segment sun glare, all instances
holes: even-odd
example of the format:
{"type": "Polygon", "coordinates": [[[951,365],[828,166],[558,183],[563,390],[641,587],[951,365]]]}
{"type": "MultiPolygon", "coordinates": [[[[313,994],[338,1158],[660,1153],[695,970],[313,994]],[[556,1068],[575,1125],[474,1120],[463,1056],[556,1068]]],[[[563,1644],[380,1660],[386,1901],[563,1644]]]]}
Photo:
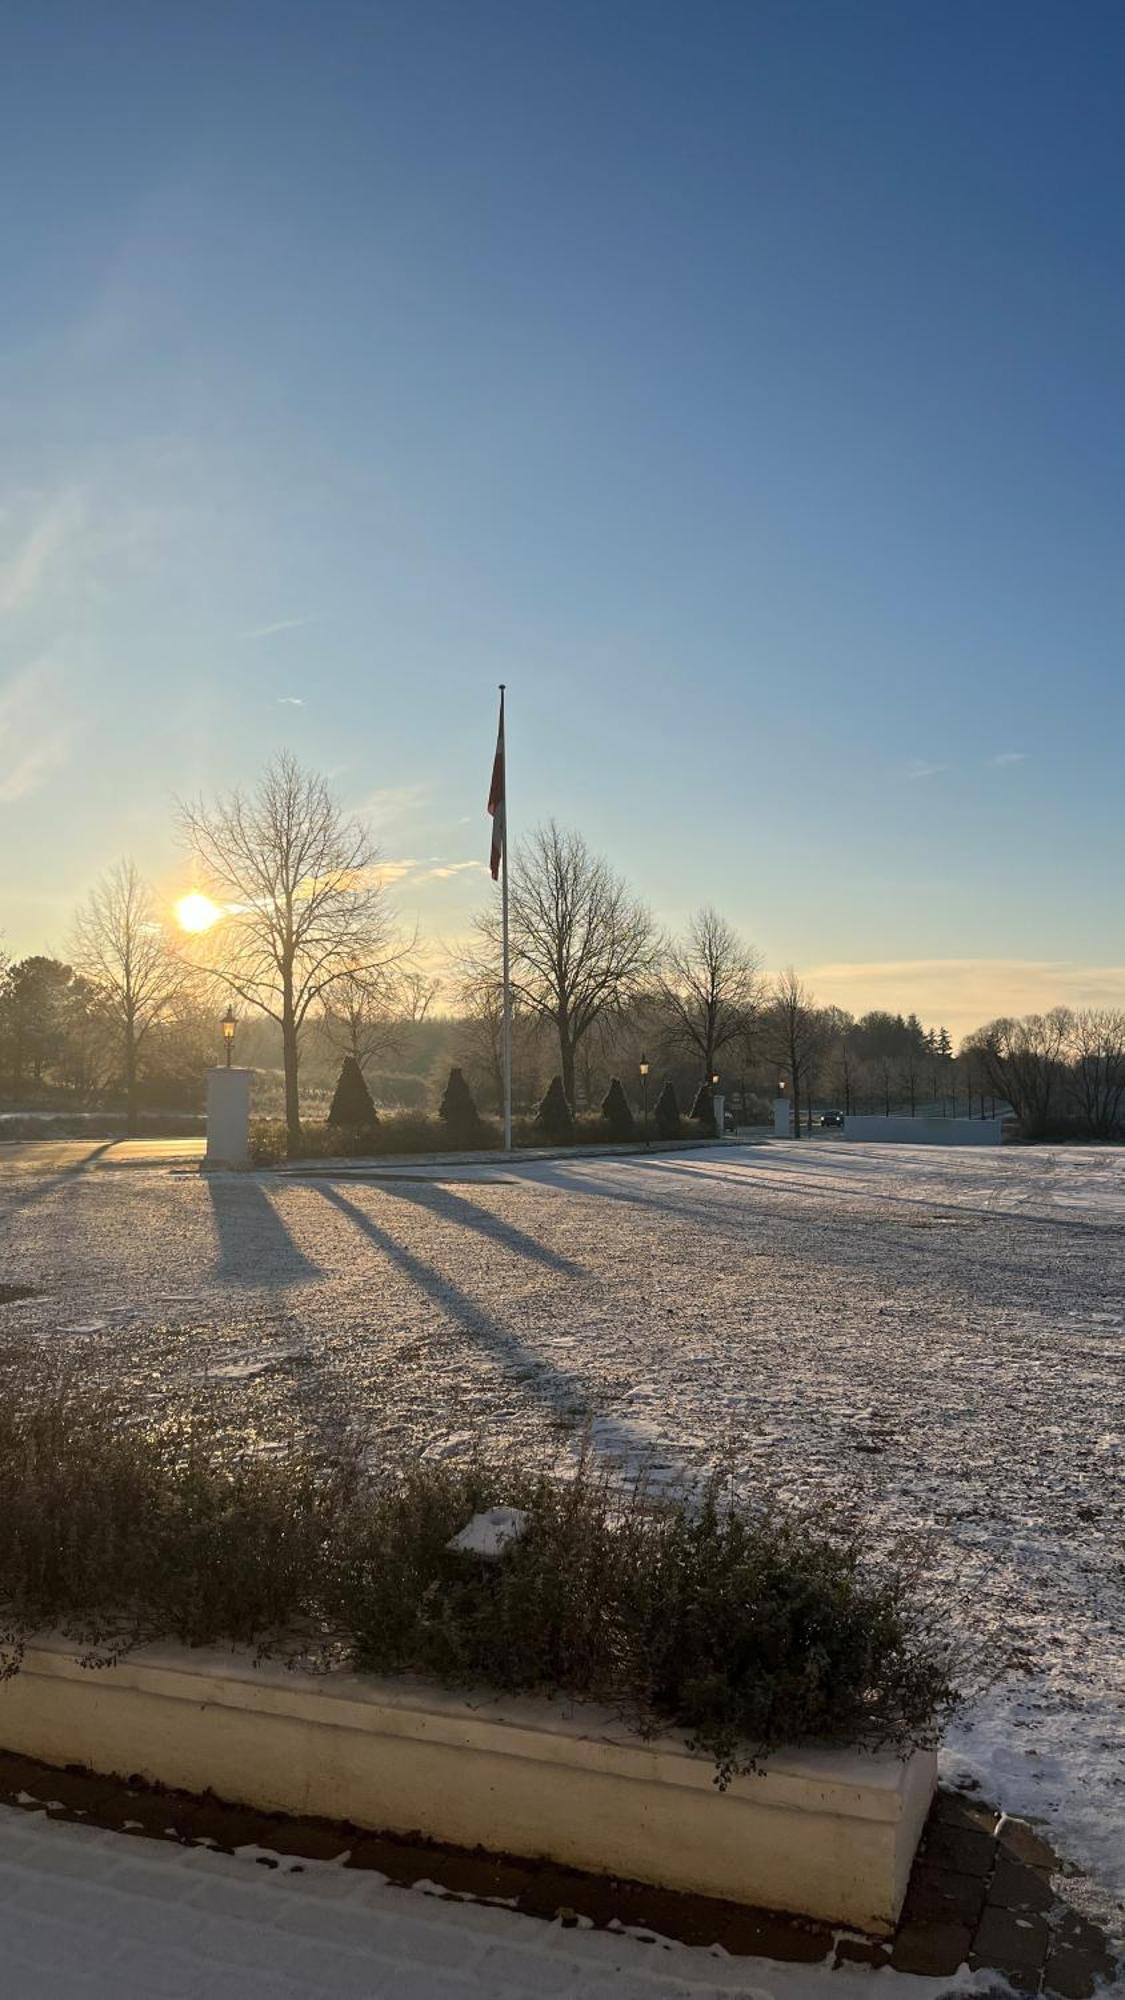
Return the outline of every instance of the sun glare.
{"type": "Polygon", "coordinates": [[[212,927],[223,915],[222,909],[207,896],[199,892],[193,892],[179,899],[175,907],[176,919],[182,930],[192,933],[200,933],[212,927]]]}

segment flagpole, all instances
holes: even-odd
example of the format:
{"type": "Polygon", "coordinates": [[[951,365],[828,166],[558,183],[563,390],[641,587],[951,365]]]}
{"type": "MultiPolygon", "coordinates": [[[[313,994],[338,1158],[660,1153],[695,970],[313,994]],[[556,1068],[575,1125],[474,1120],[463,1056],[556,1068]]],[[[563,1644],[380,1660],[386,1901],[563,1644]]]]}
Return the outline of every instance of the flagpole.
{"type": "Polygon", "coordinates": [[[502,965],[503,987],[503,1030],[504,1150],[510,1153],[512,1145],[512,1032],[509,936],[509,893],[508,870],[509,830],[507,799],[507,762],[505,720],[505,684],[500,684],[501,706],[501,730],[504,742],[504,818],[501,862],[502,868],[502,965]]]}

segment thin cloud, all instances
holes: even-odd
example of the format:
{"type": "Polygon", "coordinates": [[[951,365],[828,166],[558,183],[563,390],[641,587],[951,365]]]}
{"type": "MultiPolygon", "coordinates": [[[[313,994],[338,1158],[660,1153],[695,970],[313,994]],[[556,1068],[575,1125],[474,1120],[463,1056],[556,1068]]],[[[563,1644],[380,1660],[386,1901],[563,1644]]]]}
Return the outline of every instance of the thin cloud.
{"type": "Polygon", "coordinates": [[[468,860],[456,863],[433,866],[420,878],[424,880],[445,880],[467,872],[484,872],[485,862],[478,860],[468,860]]]}
{"type": "Polygon", "coordinates": [[[14,549],[0,560],[0,614],[11,614],[26,609],[45,589],[59,560],[73,543],[81,524],[82,504],[78,493],[71,491],[60,495],[50,502],[23,535],[14,549]]]}
{"type": "Polygon", "coordinates": [[[371,871],[373,878],[383,886],[391,886],[412,877],[420,865],[416,860],[410,859],[395,860],[385,859],[375,863],[371,871]]]}
{"type": "Polygon", "coordinates": [[[384,887],[408,881],[414,887],[433,882],[450,880],[467,873],[483,872],[486,866],[484,862],[475,859],[451,863],[436,861],[431,857],[424,860],[415,858],[399,859],[381,859],[374,864],[373,875],[384,887]]]}
{"type": "Polygon", "coordinates": [[[916,758],[911,760],[907,766],[906,773],[907,777],[912,780],[921,780],[937,775],[945,770],[947,766],[943,764],[932,763],[916,758]]]}
{"type": "Polygon", "coordinates": [[[988,760],[991,766],[1003,768],[1018,765],[1026,760],[1027,753],[1020,751],[1005,751],[994,755],[988,760]]]}
{"type": "Polygon", "coordinates": [[[12,678],[0,691],[0,805],[14,804],[38,790],[67,759],[74,731],[73,722],[57,720],[66,707],[59,697],[58,678],[48,666],[37,665],[12,678]]]}
{"type": "MultiPolygon", "coordinates": [[[[385,830],[396,825],[404,818],[418,811],[429,799],[432,787],[427,784],[417,783],[381,788],[371,793],[354,808],[355,816],[369,822],[374,828],[385,830]]],[[[412,861],[411,866],[419,865],[412,861]]]]}
{"type": "Polygon", "coordinates": [[[245,632],[241,635],[245,640],[261,640],[283,632],[302,628],[313,622],[309,617],[279,620],[245,632]]]}
{"type": "Polygon", "coordinates": [[[288,696],[277,698],[277,705],[287,705],[297,707],[303,707],[305,704],[303,698],[288,696]]]}

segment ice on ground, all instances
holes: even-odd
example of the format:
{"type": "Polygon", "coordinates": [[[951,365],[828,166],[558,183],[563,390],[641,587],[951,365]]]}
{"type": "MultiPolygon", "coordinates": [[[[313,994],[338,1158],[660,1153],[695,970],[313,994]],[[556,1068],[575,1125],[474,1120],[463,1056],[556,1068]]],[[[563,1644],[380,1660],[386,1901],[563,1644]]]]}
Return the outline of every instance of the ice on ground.
{"type": "Polygon", "coordinates": [[[1119,1935],[1125,1924],[1125,1152],[1108,1148],[915,1149],[804,1141],[618,1159],[557,1159],[513,1167],[503,1184],[241,1176],[173,1179],[164,1172],[75,1172],[28,1201],[6,1150],[0,1197],[12,1267],[52,1290],[19,1315],[19,1334],[90,1322],[91,1301],[135,1299],[138,1311],[77,1351],[84,1370],[141,1410],[162,1410],[217,1369],[232,1432],[270,1450],[296,1430],[328,1445],[358,1432],[371,1459],[464,1456],[481,1445],[569,1465],[584,1442],[616,1465],[652,1465],[657,1483],[729,1463],[742,1492],[854,1498],[880,1525],[933,1535],[932,1577],[956,1593],[958,1626],[1001,1680],[960,1719],[950,1744],[1004,1807],[1045,1820],[1051,1842],[1089,1877],[1071,1887],[1119,1935]]]}

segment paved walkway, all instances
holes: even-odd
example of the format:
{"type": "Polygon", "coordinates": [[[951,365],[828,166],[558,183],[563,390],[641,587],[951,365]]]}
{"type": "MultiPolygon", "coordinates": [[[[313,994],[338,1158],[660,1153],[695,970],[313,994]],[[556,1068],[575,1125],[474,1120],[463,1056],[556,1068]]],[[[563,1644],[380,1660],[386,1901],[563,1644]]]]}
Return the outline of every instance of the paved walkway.
{"type": "Polygon", "coordinates": [[[233,1856],[148,1841],[9,1809],[0,1812],[0,1988],[6,2000],[311,2000],[615,2000],[839,2000],[843,1992],[899,1994],[906,2000],[993,1989],[991,1975],[961,1973],[951,1980],[858,1970],[854,1973],[721,1956],[699,1949],[536,1922],[504,1909],[391,1887],[378,1875],[290,1857],[233,1856]]]}

